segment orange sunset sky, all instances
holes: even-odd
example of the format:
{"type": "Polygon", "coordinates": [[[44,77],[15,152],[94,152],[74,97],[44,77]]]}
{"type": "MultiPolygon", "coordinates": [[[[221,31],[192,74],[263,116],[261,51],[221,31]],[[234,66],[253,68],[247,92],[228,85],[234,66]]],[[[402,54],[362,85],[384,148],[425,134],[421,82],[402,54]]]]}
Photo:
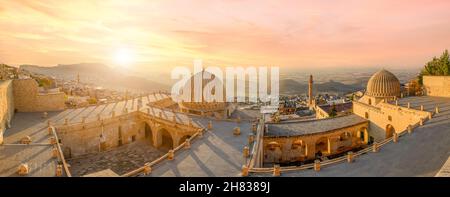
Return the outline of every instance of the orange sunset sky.
{"type": "Polygon", "coordinates": [[[236,0],[212,1],[145,1],[137,0],[115,1],[71,1],[51,0],[47,1],[23,0],[0,0],[0,62],[13,65],[28,64],[47,66],[85,62],[97,62],[112,65],[125,65],[136,68],[142,67],[159,69],[171,66],[192,65],[193,59],[203,59],[206,63],[220,66],[241,65],[245,66],[274,65],[282,67],[317,67],[366,66],[419,67],[432,57],[440,55],[442,51],[450,46],[450,1],[441,0],[427,1],[406,0],[346,1],[241,1],[236,0]]]}

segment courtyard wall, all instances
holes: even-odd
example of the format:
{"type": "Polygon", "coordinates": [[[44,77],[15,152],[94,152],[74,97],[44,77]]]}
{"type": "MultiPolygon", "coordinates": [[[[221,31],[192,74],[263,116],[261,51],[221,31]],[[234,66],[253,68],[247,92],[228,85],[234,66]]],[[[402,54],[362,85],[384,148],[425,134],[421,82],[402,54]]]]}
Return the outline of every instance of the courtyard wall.
{"type": "Polygon", "coordinates": [[[63,92],[51,93],[39,93],[38,87],[38,83],[33,79],[18,79],[13,81],[14,108],[19,112],[30,112],[53,111],[65,110],[65,95],[63,92]]]}
{"type": "Polygon", "coordinates": [[[423,86],[425,90],[426,95],[431,96],[446,97],[450,97],[450,76],[423,76],[423,86]]]}

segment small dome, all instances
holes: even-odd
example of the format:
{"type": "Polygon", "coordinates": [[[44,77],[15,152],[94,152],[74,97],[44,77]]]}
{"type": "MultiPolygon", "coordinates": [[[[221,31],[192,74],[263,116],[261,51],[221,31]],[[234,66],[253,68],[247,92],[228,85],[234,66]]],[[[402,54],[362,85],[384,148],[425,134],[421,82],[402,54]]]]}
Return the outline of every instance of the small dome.
{"type": "Polygon", "coordinates": [[[370,96],[379,97],[389,97],[400,96],[400,83],[397,77],[389,71],[382,69],[374,74],[369,80],[367,86],[366,95],[370,96]]]}

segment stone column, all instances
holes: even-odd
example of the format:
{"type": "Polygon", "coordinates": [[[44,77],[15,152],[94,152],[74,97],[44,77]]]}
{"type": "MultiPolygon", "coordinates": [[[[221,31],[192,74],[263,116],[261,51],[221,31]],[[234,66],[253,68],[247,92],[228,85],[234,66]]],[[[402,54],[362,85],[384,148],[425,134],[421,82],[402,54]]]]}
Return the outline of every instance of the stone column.
{"type": "Polygon", "coordinates": [[[184,148],[188,149],[192,146],[191,145],[189,137],[188,139],[186,139],[185,143],[184,148]]]}
{"type": "Polygon", "coordinates": [[[411,134],[413,129],[412,128],[411,124],[410,126],[409,124],[407,128],[408,134],[411,134]]]}
{"type": "Polygon", "coordinates": [[[420,110],[423,111],[424,111],[424,106],[422,105],[420,105],[420,110]]]}
{"type": "Polygon", "coordinates": [[[173,151],[172,149],[168,151],[168,155],[167,159],[169,160],[173,160],[174,158],[174,149],[173,151]]]}
{"type": "Polygon", "coordinates": [[[279,165],[274,165],[273,174],[273,176],[280,176],[281,174],[281,170],[279,165]]]}
{"type": "Polygon", "coordinates": [[[255,138],[254,134],[249,134],[248,139],[248,143],[249,145],[253,143],[254,141],[254,136],[255,138]]]}
{"type": "Polygon", "coordinates": [[[437,105],[435,108],[435,113],[439,113],[439,107],[437,105]]]}
{"type": "Polygon", "coordinates": [[[374,142],[372,146],[372,152],[376,153],[377,151],[378,153],[378,147],[379,149],[378,144],[377,142],[374,142]]]}
{"type": "Polygon", "coordinates": [[[353,156],[354,158],[353,153],[354,152],[350,151],[347,153],[347,159],[348,163],[352,163],[353,161],[353,156]]]}
{"type": "Polygon", "coordinates": [[[213,121],[209,121],[208,125],[208,129],[211,130],[212,130],[213,127],[212,122],[213,121]]]}
{"type": "Polygon", "coordinates": [[[243,157],[245,158],[249,157],[249,147],[247,146],[245,146],[243,150],[243,157]]]}
{"type": "Polygon", "coordinates": [[[410,102],[407,103],[407,108],[409,109],[411,105],[410,106],[410,102]]]}
{"type": "Polygon", "coordinates": [[[398,135],[395,131],[393,134],[393,142],[396,143],[398,142],[398,135]]]}
{"type": "Polygon", "coordinates": [[[240,135],[240,127],[235,127],[233,131],[233,135],[237,136],[240,135]]]}
{"type": "Polygon", "coordinates": [[[56,171],[56,175],[57,177],[61,177],[63,173],[62,172],[62,165],[57,165],[56,171]]]}
{"type": "Polygon", "coordinates": [[[245,177],[248,176],[248,175],[249,171],[248,173],[249,170],[247,166],[245,165],[243,165],[242,168],[241,172],[241,176],[245,177]]]}
{"type": "Polygon", "coordinates": [[[320,164],[320,160],[316,159],[314,162],[314,169],[316,172],[320,171],[321,167],[320,164]]]}
{"type": "Polygon", "coordinates": [[[145,164],[143,169],[144,175],[147,175],[151,173],[152,171],[152,169],[150,165],[146,164],[145,164]]]}
{"type": "Polygon", "coordinates": [[[53,148],[52,151],[52,156],[53,158],[57,158],[58,156],[58,149],[57,148],[53,148]]]}

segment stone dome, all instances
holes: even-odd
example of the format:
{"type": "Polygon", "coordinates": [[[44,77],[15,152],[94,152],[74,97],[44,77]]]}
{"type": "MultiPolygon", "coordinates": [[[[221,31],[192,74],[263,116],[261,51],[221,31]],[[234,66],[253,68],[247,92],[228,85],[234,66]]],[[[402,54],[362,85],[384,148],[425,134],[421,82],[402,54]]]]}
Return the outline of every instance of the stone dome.
{"type": "Polygon", "coordinates": [[[374,74],[369,80],[367,86],[366,95],[376,97],[389,97],[400,96],[400,83],[398,79],[395,75],[388,71],[384,69],[382,69],[374,74]]]}

